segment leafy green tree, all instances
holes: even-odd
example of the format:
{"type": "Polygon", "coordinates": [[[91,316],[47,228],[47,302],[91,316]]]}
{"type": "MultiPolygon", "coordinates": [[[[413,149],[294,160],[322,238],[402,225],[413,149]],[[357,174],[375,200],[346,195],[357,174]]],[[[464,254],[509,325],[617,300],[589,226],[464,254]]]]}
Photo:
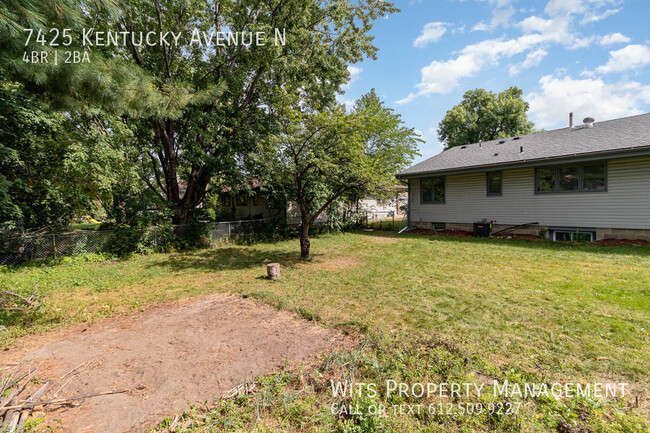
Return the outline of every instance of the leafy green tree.
{"type": "Polygon", "coordinates": [[[151,173],[150,188],[168,201],[174,211],[174,223],[188,224],[193,209],[203,201],[210,180],[217,176],[235,179],[241,172],[239,157],[253,149],[258,142],[276,126],[276,120],[266,107],[273,104],[277,90],[287,86],[301,89],[311,100],[332,101],[336,93],[348,77],[347,64],[375,54],[376,50],[368,33],[375,18],[395,10],[390,3],[377,0],[364,0],[356,4],[346,0],[332,0],[325,2],[314,0],[249,0],[216,2],[194,1],[190,2],[133,0],[112,25],[113,29],[176,29],[186,34],[196,30],[208,33],[210,29],[261,32],[273,37],[275,29],[286,29],[286,46],[269,43],[265,46],[232,44],[207,50],[196,45],[185,49],[164,46],[144,51],[131,46],[121,54],[136,64],[152,77],[155,86],[169,92],[171,104],[166,110],[133,120],[138,126],[137,143],[151,173]],[[188,185],[182,194],[179,186],[181,179],[188,185]]]}
{"type": "Polygon", "coordinates": [[[20,7],[35,15],[28,22],[19,14],[7,13],[8,19],[0,14],[0,42],[12,74],[50,98],[53,105],[72,111],[95,110],[99,116],[119,114],[134,132],[133,147],[139,151],[135,160],[145,173],[142,178],[151,190],[173,210],[175,224],[187,224],[194,210],[202,201],[213,178],[236,178],[241,172],[240,160],[278,123],[267,108],[274,103],[276,90],[288,85],[298,88],[313,101],[329,104],[349,77],[347,65],[376,55],[370,32],[374,19],[397,10],[390,2],[379,0],[290,0],[152,0],[131,0],[110,8],[109,1],[49,0],[41,8],[29,3],[20,7]],[[127,46],[93,47],[91,65],[69,65],[55,70],[36,65],[22,65],[17,59],[20,48],[11,42],[24,24],[46,27],[63,21],[103,31],[122,32],[174,31],[189,35],[194,31],[264,32],[272,40],[276,29],[286,29],[285,45],[269,43],[264,46],[237,44],[221,46],[177,45],[136,46],[129,37],[127,46]],[[63,13],[50,13],[50,7],[63,9],[63,13]],[[83,10],[83,14],[67,12],[76,8],[83,10]]]}
{"type": "Polygon", "coordinates": [[[498,94],[482,89],[471,90],[466,92],[461,103],[449,110],[438,126],[438,139],[445,144],[446,149],[461,145],[532,133],[534,124],[526,118],[529,105],[522,97],[523,91],[516,87],[512,87],[498,94]]]}
{"type": "Polygon", "coordinates": [[[137,154],[130,145],[133,135],[129,128],[117,119],[110,123],[92,115],[83,115],[74,112],[64,113],[48,110],[39,97],[26,91],[22,85],[0,79],[0,224],[6,229],[29,229],[47,226],[56,229],[65,227],[74,217],[91,212],[100,203],[108,216],[120,221],[133,220],[139,213],[140,219],[151,218],[150,208],[163,208],[165,204],[155,200],[140,177],[139,165],[133,162],[137,154]]]}
{"type": "Polygon", "coordinates": [[[33,96],[26,92],[18,85],[0,82],[0,157],[0,223],[6,229],[32,228],[46,226],[60,227],[65,225],[76,215],[88,207],[89,201],[83,190],[89,186],[83,173],[73,161],[71,149],[75,146],[76,135],[70,118],[60,113],[50,113],[43,110],[42,105],[33,96]]]}
{"type": "Polygon", "coordinates": [[[349,114],[342,105],[334,105],[319,111],[308,108],[304,99],[286,94],[283,102],[275,108],[282,119],[282,130],[264,143],[256,161],[260,178],[274,196],[296,204],[301,214],[300,240],[301,259],[310,258],[310,246],[309,231],[313,223],[339,198],[345,196],[361,196],[381,191],[394,182],[394,175],[410,163],[417,152],[417,145],[421,141],[413,129],[405,127],[399,115],[383,105],[373,90],[358,100],[349,114]]]}

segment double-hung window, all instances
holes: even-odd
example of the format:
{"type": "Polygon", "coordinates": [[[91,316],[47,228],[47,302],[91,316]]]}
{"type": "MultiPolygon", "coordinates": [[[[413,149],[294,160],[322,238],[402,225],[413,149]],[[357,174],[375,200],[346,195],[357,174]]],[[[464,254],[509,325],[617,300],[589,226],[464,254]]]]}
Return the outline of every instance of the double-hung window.
{"type": "Polygon", "coordinates": [[[487,172],[486,180],[487,184],[487,196],[502,196],[502,171],[496,171],[494,172],[487,172]]]}
{"type": "Polygon", "coordinates": [[[429,203],[440,204],[445,203],[445,177],[431,177],[421,179],[421,203],[425,204],[429,203]]]}

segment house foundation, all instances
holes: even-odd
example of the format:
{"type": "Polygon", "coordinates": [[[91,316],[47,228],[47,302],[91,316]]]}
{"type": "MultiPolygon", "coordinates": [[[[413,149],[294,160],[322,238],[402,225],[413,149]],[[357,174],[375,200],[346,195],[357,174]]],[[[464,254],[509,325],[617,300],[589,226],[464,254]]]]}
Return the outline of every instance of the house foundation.
{"type": "MultiPolygon", "coordinates": [[[[650,230],[646,229],[629,229],[607,228],[597,228],[596,233],[595,240],[617,239],[636,240],[643,240],[650,241],[650,230]]],[[[528,226],[526,227],[521,227],[508,231],[507,233],[517,234],[538,236],[543,232],[548,239],[549,232],[548,227],[542,226],[528,226]]],[[[471,232],[473,231],[473,224],[469,223],[435,223],[436,228],[443,228],[449,230],[457,230],[471,232]]],[[[434,224],[433,222],[415,221],[411,223],[411,227],[415,228],[431,230],[434,224]]],[[[493,233],[512,227],[511,225],[494,224],[492,228],[493,233]]]]}

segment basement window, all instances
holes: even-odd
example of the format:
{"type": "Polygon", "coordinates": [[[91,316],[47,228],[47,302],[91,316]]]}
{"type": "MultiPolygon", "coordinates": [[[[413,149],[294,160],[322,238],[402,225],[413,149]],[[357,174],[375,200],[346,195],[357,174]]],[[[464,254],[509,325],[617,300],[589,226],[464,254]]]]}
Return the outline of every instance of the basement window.
{"type": "Polygon", "coordinates": [[[578,242],[593,242],[595,237],[595,231],[592,229],[581,229],[577,228],[575,229],[567,229],[551,230],[551,240],[555,241],[578,242]]]}

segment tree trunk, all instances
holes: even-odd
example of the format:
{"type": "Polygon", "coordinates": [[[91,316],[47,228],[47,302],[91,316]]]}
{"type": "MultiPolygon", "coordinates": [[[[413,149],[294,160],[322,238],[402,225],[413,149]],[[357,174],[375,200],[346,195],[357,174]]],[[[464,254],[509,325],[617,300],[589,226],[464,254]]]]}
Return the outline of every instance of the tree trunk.
{"type": "Polygon", "coordinates": [[[123,223],[126,217],[124,209],[124,203],[119,194],[113,193],[113,200],[111,212],[113,217],[118,225],[119,224],[123,223]]]}
{"type": "Polygon", "coordinates": [[[175,225],[186,225],[190,223],[191,217],[191,210],[181,204],[181,205],[177,206],[176,211],[172,219],[172,223],[175,225]]]}
{"type": "Polygon", "coordinates": [[[303,221],[301,227],[300,241],[301,253],[301,260],[308,260],[310,257],[310,244],[309,233],[310,223],[303,221]]]}

